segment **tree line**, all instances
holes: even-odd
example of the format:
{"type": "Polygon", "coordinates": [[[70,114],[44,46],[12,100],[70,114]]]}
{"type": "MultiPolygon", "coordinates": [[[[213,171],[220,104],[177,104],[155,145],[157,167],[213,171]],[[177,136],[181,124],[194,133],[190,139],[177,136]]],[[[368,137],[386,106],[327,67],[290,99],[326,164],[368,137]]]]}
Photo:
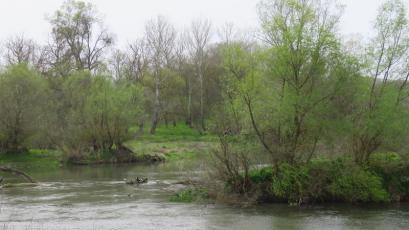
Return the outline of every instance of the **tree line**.
{"type": "Polygon", "coordinates": [[[335,4],[330,4],[317,0],[262,0],[257,7],[260,20],[260,29],[253,32],[239,33],[233,25],[227,24],[221,28],[214,28],[209,20],[203,19],[194,20],[185,31],[179,31],[162,16],[147,21],[144,34],[122,50],[116,49],[114,35],[107,30],[94,5],[82,1],[68,0],[48,20],[51,30],[47,45],[42,45],[21,35],[6,40],[2,48],[4,66],[0,79],[0,150],[11,152],[33,147],[57,147],[79,155],[85,150],[113,150],[130,136],[129,128],[136,126],[143,131],[147,126],[153,135],[159,123],[174,125],[178,122],[184,122],[202,133],[211,132],[219,134],[221,138],[238,137],[257,142],[270,157],[273,164],[308,162],[317,155],[350,154],[358,164],[366,164],[373,153],[379,150],[401,152],[407,147],[408,128],[409,28],[405,4],[399,0],[389,0],[381,6],[374,24],[374,36],[366,43],[344,42],[337,29],[342,10],[335,4]]]}

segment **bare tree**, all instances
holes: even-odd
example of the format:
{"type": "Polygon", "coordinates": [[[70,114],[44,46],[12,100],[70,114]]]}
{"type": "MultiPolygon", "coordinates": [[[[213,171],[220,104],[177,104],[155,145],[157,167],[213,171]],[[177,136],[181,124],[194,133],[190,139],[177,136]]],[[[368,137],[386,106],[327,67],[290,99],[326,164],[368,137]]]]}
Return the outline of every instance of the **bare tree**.
{"type": "Polygon", "coordinates": [[[125,72],[127,61],[127,55],[123,52],[120,50],[118,49],[113,51],[112,55],[109,60],[109,65],[114,78],[117,80],[121,80],[125,78],[125,72]]]}
{"type": "Polygon", "coordinates": [[[185,32],[180,34],[177,41],[177,45],[175,50],[176,68],[179,76],[184,80],[185,86],[184,90],[186,110],[185,117],[185,121],[188,126],[193,127],[192,98],[192,76],[190,73],[189,63],[188,44],[189,33],[185,32]]]}
{"type": "Polygon", "coordinates": [[[4,57],[5,63],[3,64],[9,65],[26,64],[34,68],[40,72],[45,73],[47,69],[46,61],[47,57],[45,48],[40,46],[31,39],[27,38],[23,35],[19,35],[12,37],[7,40],[4,45],[4,57]]]}
{"type": "Polygon", "coordinates": [[[160,97],[160,92],[163,82],[167,75],[166,70],[170,69],[174,53],[175,42],[176,36],[176,31],[173,26],[166,21],[164,17],[158,16],[157,18],[148,22],[145,27],[145,31],[147,50],[149,57],[150,68],[152,69],[152,75],[154,83],[154,89],[155,95],[153,113],[152,120],[151,133],[154,134],[159,121],[160,112],[161,108],[160,97]]]}
{"type": "Polygon", "coordinates": [[[226,23],[220,27],[217,32],[218,35],[222,42],[226,44],[229,44],[234,40],[236,32],[237,32],[235,27],[233,23],[226,23]]]}
{"type": "Polygon", "coordinates": [[[198,78],[200,90],[200,117],[201,129],[204,130],[206,129],[205,123],[204,110],[204,88],[205,74],[207,65],[206,64],[207,50],[210,42],[211,36],[211,24],[209,20],[200,19],[195,21],[191,23],[190,37],[189,41],[192,59],[195,67],[195,73],[197,78],[198,78]]]}
{"type": "Polygon", "coordinates": [[[5,44],[4,49],[5,47],[5,55],[4,53],[6,64],[8,65],[21,64],[23,63],[28,64],[34,59],[36,46],[34,42],[30,39],[25,38],[24,35],[18,35],[16,36],[8,39],[5,44]]]}
{"type": "Polygon", "coordinates": [[[147,70],[149,63],[147,52],[146,43],[143,39],[140,39],[129,45],[130,52],[127,56],[127,73],[130,80],[137,81],[141,81],[143,78],[147,70]]]}

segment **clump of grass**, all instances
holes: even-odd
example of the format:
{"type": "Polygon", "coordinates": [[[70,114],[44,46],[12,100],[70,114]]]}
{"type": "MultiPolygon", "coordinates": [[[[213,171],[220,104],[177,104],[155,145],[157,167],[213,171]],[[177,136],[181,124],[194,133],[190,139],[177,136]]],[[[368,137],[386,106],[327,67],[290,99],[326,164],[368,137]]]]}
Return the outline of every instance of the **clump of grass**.
{"type": "Polygon", "coordinates": [[[187,203],[204,201],[208,199],[209,197],[208,193],[206,190],[197,188],[188,188],[190,189],[183,190],[177,193],[170,198],[171,203],[172,202],[176,202],[187,203]]]}

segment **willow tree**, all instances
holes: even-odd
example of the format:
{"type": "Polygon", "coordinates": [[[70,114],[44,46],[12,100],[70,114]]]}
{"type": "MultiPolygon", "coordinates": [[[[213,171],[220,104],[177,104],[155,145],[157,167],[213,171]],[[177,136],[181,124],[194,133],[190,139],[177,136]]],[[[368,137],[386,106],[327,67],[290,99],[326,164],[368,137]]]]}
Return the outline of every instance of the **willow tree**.
{"type": "Polygon", "coordinates": [[[57,102],[59,107],[64,113],[63,118],[55,121],[59,124],[53,132],[57,132],[58,139],[57,142],[58,147],[70,157],[75,160],[84,156],[88,153],[99,154],[97,153],[108,152],[113,153],[120,148],[124,142],[130,138],[129,128],[135,125],[142,114],[142,91],[138,86],[124,82],[113,82],[108,76],[91,76],[89,72],[82,72],[71,75],[63,84],[63,97],[61,101],[57,102]]]}
{"type": "Polygon", "coordinates": [[[328,109],[329,102],[338,89],[338,83],[344,76],[339,74],[338,70],[343,57],[339,41],[335,34],[340,15],[331,13],[333,5],[323,5],[321,1],[311,0],[298,1],[294,0],[267,0],[260,3],[258,7],[263,33],[263,39],[269,49],[264,56],[266,64],[264,66],[263,89],[267,91],[264,98],[257,101],[247,98],[246,102],[254,129],[259,139],[268,152],[273,156],[274,161],[286,161],[292,163],[302,161],[308,161],[314,153],[326,129],[323,117],[328,109]]]}
{"type": "Polygon", "coordinates": [[[43,128],[44,120],[48,106],[47,89],[47,85],[44,79],[40,77],[37,73],[29,69],[26,65],[22,65],[12,66],[8,67],[5,72],[0,74],[0,152],[6,152],[15,153],[27,150],[32,146],[33,141],[39,132],[46,132],[43,128]]]}
{"type": "MultiPolygon", "coordinates": [[[[407,115],[405,106],[408,96],[407,82],[409,75],[408,65],[409,49],[409,26],[406,14],[406,9],[402,1],[398,0],[391,0],[386,2],[380,7],[378,15],[376,19],[374,28],[376,33],[367,49],[368,67],[366,74],[371,77],[369,79],[370,83],[369,92],[362,91],[362,94],[367,94],[366,100],[361,106],[360,112],[354,117],[354,129],[351,138],[352,145],[355,158],[358,163],[366,163],[372,153],[382,147],[387,147],[387,145],[395,145],[406,141],[397,141],[407,135],[403,132],[407,129],[407,115]]],[[[397,146],[392,146],[395,150],[397,146]]]]}

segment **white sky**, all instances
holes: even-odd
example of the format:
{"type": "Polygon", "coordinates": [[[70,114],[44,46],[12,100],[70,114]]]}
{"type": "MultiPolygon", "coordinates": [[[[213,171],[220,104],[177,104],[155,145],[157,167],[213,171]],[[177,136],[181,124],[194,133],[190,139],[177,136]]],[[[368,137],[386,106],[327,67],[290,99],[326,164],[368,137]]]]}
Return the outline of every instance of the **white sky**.
{"type": "MultiPolygon", "coordinates": [[[[209,18],[215,27],[222,25],[226,22],[231,22],[241,28],[257,27],[258,23],[258,18],[256,12],[256,5],[259,0],[89,0],[96,5],[98,10],[104,17],[105,23],[108,27],[110,31],[116,34],[117,43],[121,46],[134,39],[142,35],[145,22],[150,19],[155,17],[160,14],[166,17],[178,28],[183,28],[184,25],[189,25],[191,20],[199,18],[209,18]]],[[[50,15],[61,5],[64,0],[0,0],[0,41],[16,34],[23,34],[40,42],[46,40],[50,29],[49,23],[45,20],[46,15],[50,15]]],[[[343,35],[350,35],[361,34],[364,38],[370,33],[372,23],[376,15],[378,6],[385,0],[339,0],[341,3],[346,5],[340,28],[343,35]]]]}

